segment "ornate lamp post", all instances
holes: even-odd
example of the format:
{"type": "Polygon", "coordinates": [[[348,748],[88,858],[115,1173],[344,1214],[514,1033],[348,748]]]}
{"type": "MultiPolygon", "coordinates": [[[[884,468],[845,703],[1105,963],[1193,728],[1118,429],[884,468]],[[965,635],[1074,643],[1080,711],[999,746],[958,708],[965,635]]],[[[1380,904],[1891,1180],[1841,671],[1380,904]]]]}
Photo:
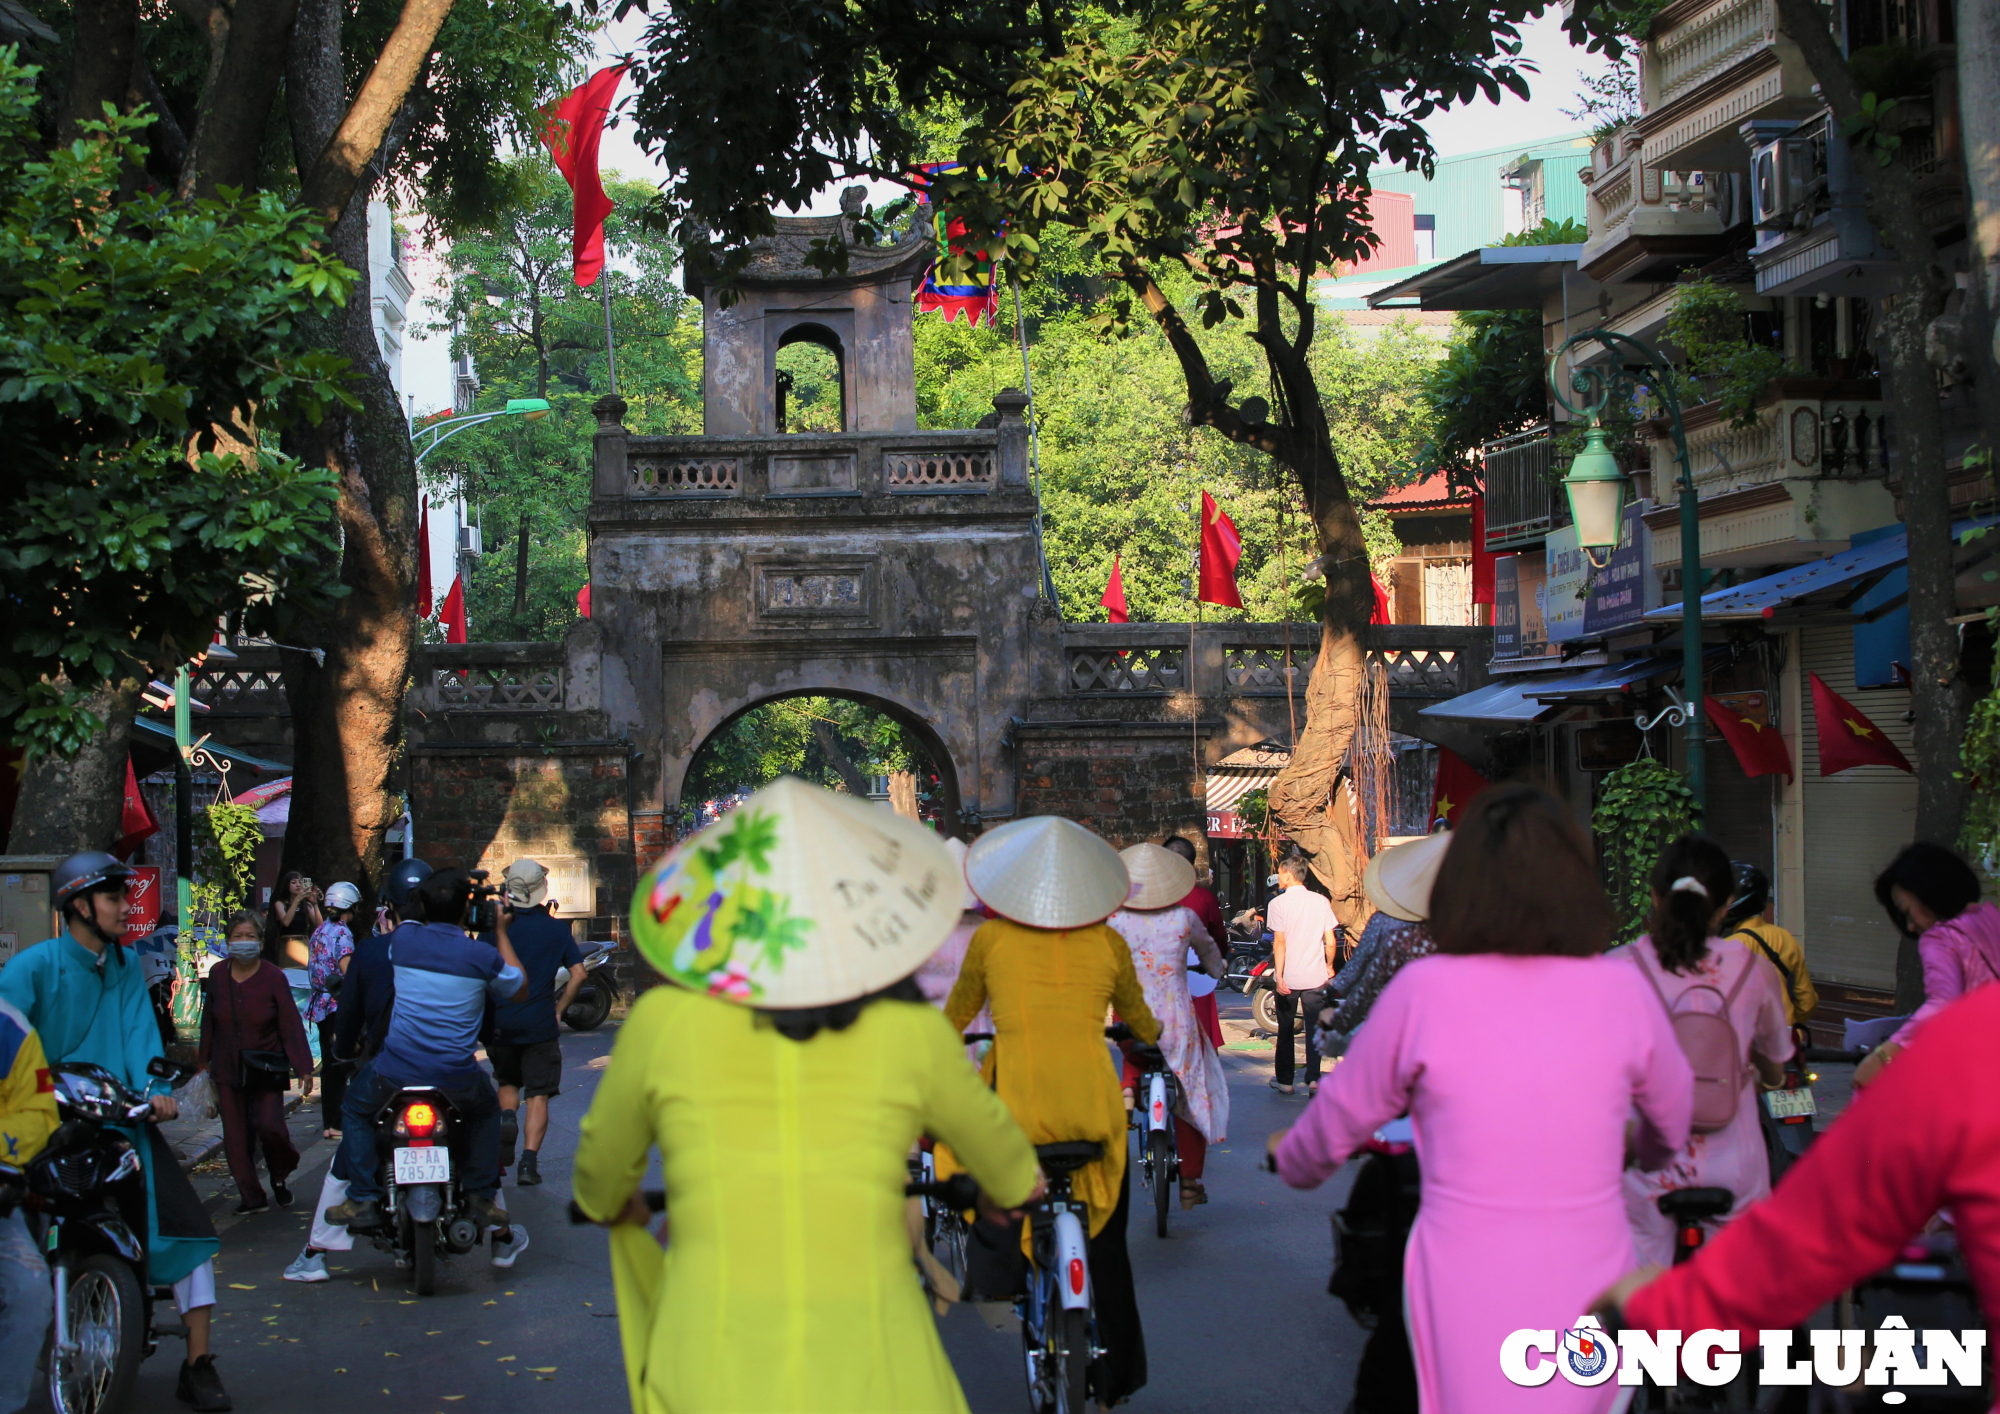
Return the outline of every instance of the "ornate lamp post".
{"type": "Polygon", "coordinates": [[[550,402],[540,398],[509,399],[504,408],[492,412],[468,414],[443,420],[420,429],[412,439],[420,443],[415,452],[415,460],[419,465],[442,442],[458,432],[479,424],[505,416],[523,416],[529,421],[541,420],[551,412],[550,402]]]}
{"type": "Polygon", "coordinates": [[[1592,328],[1566,339],[1550,361],[1550,386],[1558,402],[1576,418],[1589,420],[1585,448],[1575,459],[1564,483],[1583,550],[1615,549],[1620,535],[1626,485],[1607,446],[1599,416],[1615,397],[1629,404],[1641,388],[1633,366],[1651,374],[1648,389],[1664,407],[1679,469],[1682,569],[1683,675],[1687,699],[1672,713],[1685,723],[1686,769],[1697,812],[1705,812],[1705,726],[1702,709],[1701,570],[1698,500],[1692,477],[1683,418],[1668,363],[1648,344],[1606,329],[1592,328]],[[1567,390],[1580,401],[1572,403],[1556,370],[1573,346],[1595,342],[1614,357],[1608,367],[1584,366],[1570,369],[1567,390]]]}

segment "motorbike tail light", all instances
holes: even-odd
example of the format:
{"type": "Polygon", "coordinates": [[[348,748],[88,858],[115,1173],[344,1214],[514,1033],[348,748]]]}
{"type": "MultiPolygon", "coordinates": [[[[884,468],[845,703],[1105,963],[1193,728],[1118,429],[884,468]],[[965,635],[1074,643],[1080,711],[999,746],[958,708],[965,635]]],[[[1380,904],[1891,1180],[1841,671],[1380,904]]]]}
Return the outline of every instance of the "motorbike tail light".
{"type": "Polygon", "coordinates": [[[1078,1296],[1083,1295],[1085,1288],[1085,1267],[1082,1258],[1071,1258],[1068,1267],[1068,1280],[1072,1294],[1078,1296]]]}
{"type": "Polygon", "coordinates": [[[439,1116],[435,1106],[427,1102],[417,1101],[406,1107],[402,1116],[402,1126],[406,1134],[415,1137],[429,1137],[435,1134],[439,1125],[439,1116]]]}

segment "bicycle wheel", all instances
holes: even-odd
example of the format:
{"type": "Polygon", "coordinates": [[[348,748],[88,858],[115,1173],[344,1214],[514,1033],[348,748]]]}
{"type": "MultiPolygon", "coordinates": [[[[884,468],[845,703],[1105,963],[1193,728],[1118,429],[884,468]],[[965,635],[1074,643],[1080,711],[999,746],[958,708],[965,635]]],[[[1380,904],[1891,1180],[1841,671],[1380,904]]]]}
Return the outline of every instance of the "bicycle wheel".
{"type": "Polygon", "coordinates": [[[429,1296],[435,1293],[437,1269],[436,1240],[436,1227],[434,1223],[418,1223],[413,1234],[412,1266],[414,1291],[421,1296],[429,1296]]]}
{"type": "Polygon", "coordinates": [[[1088,1414],[1087,1378],[1091,1357],[1087,1310],[1064,1310],[1059,1313],[1059,1320],[1053,1323],[1054,1371],[1057,1377],[1057,1414],[1088,1414]]]}
{"type": "Polygon", "coordinates": [[[1148,1166],[1153,1199],[1156,1212],[1156,1234],[1160,1239],[1168,1236],[1168,1216],[1172,1176],[1171,1172],[1170,1137],[1165,1130],[1154,1130],[1149,1137],[1150,1150],[1148,1166]]]}
{"type": "Polygon", "coordinates": [[[961,1214],[946,1209],[937,1215],[937,1231],[932,1250],[949,1273],[963,1285],[967,1277],[968,1269],[967,1245],[969,1238],[968,1228],[961,1214]]]}

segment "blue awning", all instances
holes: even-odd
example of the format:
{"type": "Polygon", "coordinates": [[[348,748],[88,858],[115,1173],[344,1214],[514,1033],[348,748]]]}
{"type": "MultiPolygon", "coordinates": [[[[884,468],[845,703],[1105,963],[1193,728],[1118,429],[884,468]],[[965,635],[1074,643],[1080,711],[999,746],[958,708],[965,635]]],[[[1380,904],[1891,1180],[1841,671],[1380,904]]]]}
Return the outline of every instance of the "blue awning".
{"type": "MultiPolygon", "coordinates": [[[[1702,619],[1718,621],[1769,620],[1783,608],[1833,621],[1851,621],[1857,617],[1851,607],[1885,576],[1908,561],[1907,533],[1897,533],[1823,558],[1798,565],[1744,584],[1713,591],[1701,597],[1702,619]]],[[[1961,572],[2000,549],[2000,537],[1987,537],[1956,548],[1954,557],[1961,572]]],[[[1970,530],[2000,525],[2000,515],[1955,522],[1952,531],[1955,542],[1970,530]]],[[[1659,622],[1679,621],[1683,606],[1674,603],[1646,613],[1645,620],[1659,622]]],[[[1907,599],[1898,598],[1870,610],[1873,617],[1897,608],[1907,599]]]]}
{"type": "Polygon", "coordinates": [[[1533,722],[1552,709],[1535,700],[1531,694],[1538,690],[1540,683],[1551,681],[1547,676],[1531,681],[1510,681],[1495,683],[1421,709],[1419,715],[1449,720],[1506,723],[1521,725],[1533,722]]]}

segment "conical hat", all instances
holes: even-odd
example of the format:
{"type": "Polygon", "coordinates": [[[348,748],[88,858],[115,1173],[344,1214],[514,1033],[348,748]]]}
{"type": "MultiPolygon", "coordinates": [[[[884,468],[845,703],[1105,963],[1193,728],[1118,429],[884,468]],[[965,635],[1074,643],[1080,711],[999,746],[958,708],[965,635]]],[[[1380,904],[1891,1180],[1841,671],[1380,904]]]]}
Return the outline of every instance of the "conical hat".
{"type": "Polygon", "coordinates": [[[950,855],[932,831],[879,805],[785,777],[757,791],[716,823],[688,838],[639,879],[631,916],[633,935],[642,955],[665,976],[691,988],[739,1002],[778,1009],[829,1005],[863,997],[913,973],[944,941],[961,916],[959,877],[950,855]]]}
{"type": "Polygon", "coordinates": [[[1133,884],[1125,907],[1140,910],[1163,909],[1180,903],[1195,886],[1196,877],[1193,865],[1176,852],[1155,844],[1145,843],[1129,847],[1119,853],[1133,884]]]}
{"type": "Polygon", "coordinates": [[[1386,849],[1371,858],[1364,872],[1363,889],[1377,908],[1404,922],[1423,922],[1429,918],[1431,890],[1452,838],[1448,830],[1386,849]]]}
{"type": "Polygon", "coordinates": [[[1106,841],[1082,826],[1061,817],[1039,816],[1013,821],[986,833],[970,847],[965,867],[966,880],[980,900],[1007,919],[1042,929],[1070,929],[1101,922],[1126,903],[1131,884],[1124,863],[1106,841]]]}
{"type": "Polygon", "coordinates": [[[970,847],[961,839],[950,837],[943,840],[944,846],[949,853],[958,872],[958,879],[961,896],[961,912],[978,911],[981,907],[980,900],[965,880],[964,867],[970,847]]]}

